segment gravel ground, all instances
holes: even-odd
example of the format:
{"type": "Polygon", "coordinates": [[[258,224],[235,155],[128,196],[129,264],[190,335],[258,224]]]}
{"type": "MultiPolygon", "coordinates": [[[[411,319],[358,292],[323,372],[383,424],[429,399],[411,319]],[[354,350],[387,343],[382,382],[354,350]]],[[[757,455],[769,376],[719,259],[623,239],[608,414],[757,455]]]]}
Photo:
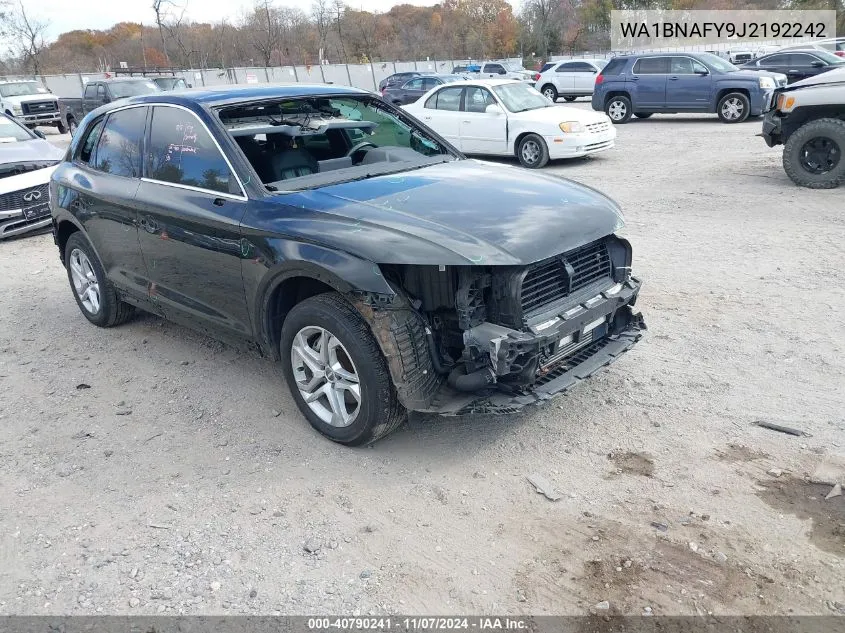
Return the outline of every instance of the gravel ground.
{"type": "Polygon", "coordinates": [[[812,191],[795,188],[781,169],[780,154],[755,137],[760,121],[724,126],[711,117],[665,116],[620,126],[617,149],[589,159],[552,164],[547,171],[595,186],[618,200],[626,211],[636,274],[646,280],[639,303],[650,329],[644,341],[622,360],[551,404],[517,416],[456,419],[414,416],[405,428],[371,448],[345,449],[318,436],[299,415],[275,364],[146,315],[111,331],[91,327],[78,311],[49,234],[0,243],[0,426],[0,614],[273,613],[583,614],[595,609],[628,614],[826,614],[845,606],[845,496],[823,501],[830,486],[815,486],[806,479],[826,454],[845,453],[845,338],[844,191],[812,191]],[[536,493],[525,477],[535,472],[547,477],[563,497],[555,503],[536,493]],[[798,427],[809,435],[797,438],[752,425],[759,419],[798,427]]]}

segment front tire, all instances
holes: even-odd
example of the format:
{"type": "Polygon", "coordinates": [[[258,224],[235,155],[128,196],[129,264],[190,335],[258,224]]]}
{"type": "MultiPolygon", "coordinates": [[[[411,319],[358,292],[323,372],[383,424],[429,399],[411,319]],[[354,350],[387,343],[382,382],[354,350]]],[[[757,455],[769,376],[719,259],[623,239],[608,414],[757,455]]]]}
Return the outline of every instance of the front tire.
{"type": "Polygon", "coordinates": [[[517,150],[517,156],[521,164],[525,167],[531,169],[538,169],[543,167],[548,163],[549,157],[549,153],[548,148],[543,138],[536,134],[528,134],[520,140],[517,150]]]}
{"type": "Polygon", "coordinates": [[[111,327],[126,322],[134,313],[134,307],[122,301],[111,283],[107,278],[101,263],[89,242],[81,233],[77,232],[70,235],[65,248],[65,264],[73,295],[83,315],[92,323],[100,327],[111,327]]]}
{"type": "Polygon", "coordinates": [[[796,185],[814,189],[833,189],[845,183],[845,126],[845,121],[837,119],[826,118],[813,121],[802,126],[791,135],[785,145],[783,155],[783,168],[796,185]]]}
{"type": "Polygon", "coordinates": [[[553,102],[557,102],[558,94],[556,87],[552,84],[545,84],[542,89],[542,94],[553,102]]]}
{"type": "Polygon", "coordinates": [[[349,446],[370,444],[394,431],[407,419],[407,412],[399,401],[387,364],[377,343],[367,324],[358,312],[338,293],[326,293],[309,298],[294,306],[288,314],[282,327],[280,347],[284,376],[298,407],[314,429],[334,441],[349,446]]]}
{"type": "Polygon", "coordinates": [[[605,107],[605,112],[614,124],[623,124],[628,122],[632,116],[632,105],[630,99],[623,95],[617,95],[608,100],[605,107]]]}
{"type": "Polygon", "coordinates": [[[56,126],[59,133],[62,134],[66,134],[68,130],[66,126],[61,122],[58,122],[56,126]]]}
{"type": "Polygon", "coordinates": [[[739,123],[744,121],[748,118],[750,111],[750,103],[748,98],[744,93],[733,92],[725,95],[719,102],[717,109],[717,113],[720,120],[724,123],[739,123]]]}
{"type": "Polygon", "coordinates": [[[567,102],[574,102],[577,98],[578,97],[572,96],[564,96],[564,100],[567,102]]]}
{"type": "Polygon", "coordinates": [[[640,119],[646,119],[650,118],[653,114],[654,113],[646,113],[636,112],[638,113],[634,113],[634,116],[640,119]]]}

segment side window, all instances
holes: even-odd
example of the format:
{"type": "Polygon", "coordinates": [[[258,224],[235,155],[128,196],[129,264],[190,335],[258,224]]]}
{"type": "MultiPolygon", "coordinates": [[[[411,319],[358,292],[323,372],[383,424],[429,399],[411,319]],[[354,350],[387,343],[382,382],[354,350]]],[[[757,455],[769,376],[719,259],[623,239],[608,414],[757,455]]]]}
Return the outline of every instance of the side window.
{"type": "Polygon", "coordinates": [[[98,84],[97,87],[97,99],[102,100],[106,99],[105,98],[105,86],[102,84],[98,84]]]}
{"type": "Polygon", "coordinates": [[[98,120],[90,127],[88,132],[78,149],[76,158],[80,163],[89,164],[93,154],[93,151],[97,144],[105,121],[105,116],[98,120]]]}
{"type": "Polygon", "coordinates": [[[570,66],[572,66],[571,70],[574,72],[585,72],[589,73],[596,72],[596,69],[591,65],[585,62],[575,62],[570,66]]]}
{"type": "Polygon", "coordinates": [[[410,90],[422,90],[423,86],[423,79],[417,78],[407,82],[403,87],[403,89],[410,90]]]}
{"type": "Polygon", "coordinates": [[[216,192],[242,194],[222,154],[206,129],[193,113],[175,107],[157,106],[153,110],[147,155],[148,177],[159,181],[195,187],[216,192]]]}
{"type": "Polygon", "coordinates": [[[818,58],[810,55],[801,53],[802,54],[789,54],[789,61],[788,65],[792,67],[810,67],[814,61],[818,61],[818,58]]]}
{"type": "Polygon", "coordinates": [[[767,58],[760,63],[761,66],[784,66],[789,65],[789,56],[786,54],[777,54],[779,55],[774,55],[767,58]]]}
{"type": "Polygon", "coordinates": [[[568,63],[562,64],[556,69],[556,72],[561,73],[571,72],[575,72],[576,63],[568,63]]]}
{"type": "Polygon", "coordinates": [[[427,91],[443,83],[439,79],[430,77],[423,80],[423,85],[422,89],[427,91]]]}
{"type": "Polygon", "coordinates": [[[638,60],[633,69],[633,74],[667,74],[669,66],[669,57],[646,57],[638,60]]]}
{"type": "Polygon", "coordinates": [[[693,68],[693,72],[696,73],[709,74],[709,71],[705,65],[697,60],[692,60],[693,68]]]}
{"type": "Polygon", "coordinates": [[[425,107],[429,109],[435,109],[447,111],[459,111],[460,107],[461,94],[464,88],[456,87],[451,87],[439,90],[426,101],[425,107]]]}
{"type": "Polygon", "coordinates": [[[692,59],[687,57],[672,57],[670,60],[670,74],[693,74],[693,66],[692,59]]]}
{"type": "Polygon", "coordinates": [[[503,66],[499,64],[486,64],[483,71],[484,73],[499,74],[506,74],[503,66]]]}
{"type": "Polygon", "coordinates": [[[86,99],[95,99],[97,91],[97,86],[92,84],[87,84],[85,88],[84,97],[86,99]]]}
{"type": "Polygon", "coordinates": [[[464,109],[468,112],[479,113],[485,113],[487,105],[495,104],[496,102],[488,90],[480,87],[467,87],[466,92],[464,109]]]}
{"type": "Polygon", "coordinates": [[[109,115],[101,134],[95,157],[95,169],[113,175],[136,178],[141,176],[140,146],[145,127],[147,108],[145,106],[116,111],[109,115]]]}

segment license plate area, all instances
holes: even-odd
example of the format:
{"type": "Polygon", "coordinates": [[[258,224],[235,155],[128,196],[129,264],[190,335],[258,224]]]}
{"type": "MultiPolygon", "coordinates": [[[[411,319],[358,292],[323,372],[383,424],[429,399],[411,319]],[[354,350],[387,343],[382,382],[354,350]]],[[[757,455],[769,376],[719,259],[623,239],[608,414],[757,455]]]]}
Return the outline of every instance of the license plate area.
{"type": "Polygon", "coordinates": [[[23,208],[24,219],[31,220],[39,219],[50,215],[50,211],[49,202],[43,202],[41,203],[23,208]]]}

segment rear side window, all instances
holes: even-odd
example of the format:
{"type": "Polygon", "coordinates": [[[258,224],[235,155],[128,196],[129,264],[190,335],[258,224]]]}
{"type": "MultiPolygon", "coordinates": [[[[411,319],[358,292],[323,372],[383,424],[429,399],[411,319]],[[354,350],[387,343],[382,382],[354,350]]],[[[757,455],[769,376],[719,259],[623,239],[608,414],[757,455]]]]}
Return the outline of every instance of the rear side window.
{"type": "Polygon", "coordinates": [[[85,164],[89,164],[93,155],[93,151],[97,144],[106,118],[102,117],[92,125],[80,146],[77,155],[77,161],[85,164]]]}
{"type": "Polygon", "coordinates": [[[773,55],[763,60],[758,64],[761,66],[782,66],[789,65],[789,56],[786,54],[779,54],[777,55],[773,55]]]}
{"type": "Polygon", "coordinates": [[[96,97],[97,87],[98,86],[91,84],[85,86],[84,98],[89,99],[93,99],[96,97]]]}
{"type": "Polygon", "coordinates": [[[242,194],[221,152],[206,129],[194,114],[178,108],[157,106],[153,110],[147,155],[148,177],[163,182],[189,186],[216,192],[242,194]]]}
{"type": "Polygon", "coordinates": [[[620,74],[624,68],[627,62],[627,59],[621,58],[613,58],[606,64],[601,73],[603,76],[616,75],[620,74]]]}
{"type": "Polygon", "coordinates": [[[667,74],[669,69],[669,57],[648,57],[639,59],[634,66],[633,71],[634,74],[667,74]]]}
{"type": "Polygon", "coordinates": [[[136,107],[115,112],[109,115],[102,132],[96,152],[94,168],[105,173],[124,177],[137,178],[141,177],[141,140],[144,133],[147,108],[143,107],[136,107]]]}
{"type": "Polygon", "coordinates": [[[430,109],[435,109],[449,111],[460,111],[461,94],[464,88],[456,87],[442,89],[438,91],[427,100],[425,104],[425,108],[430,109]]]}
{"type": "Polygon", "coordinates": [[[551,62],[553,63],[547,63],[543,64],[539,72],[543,73],[544,72],[548,70],[553,66],[554,66],[555,62],[551,62]]]}

